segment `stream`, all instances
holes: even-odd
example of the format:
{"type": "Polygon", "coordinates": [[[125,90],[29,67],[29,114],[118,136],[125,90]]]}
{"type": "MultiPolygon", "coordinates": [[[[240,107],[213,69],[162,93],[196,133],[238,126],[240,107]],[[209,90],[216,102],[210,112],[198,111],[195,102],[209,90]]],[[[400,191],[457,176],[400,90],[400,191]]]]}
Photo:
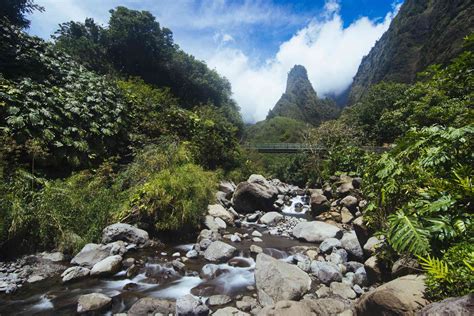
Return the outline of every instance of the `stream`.
{"type": "MultiPolygon", "coordinates": [[[[158,247],[142,249],[127,253],[123,259],[133,258],[140,263],[140,268],[134,276],[127,277],[127,267],[123,267],[121,271],[112,276],[104,278],[89,277],[72,283],[63,284],[59,275],[48,279],[23,286],[19,291],[13,294],[0,294],[0,315],[14,314],[19,315],[58,315],[75,314],[77,305],[77,298],[81,295],[98,292],[112,297],[112,306],[109,310],[109,315],[126,311],[138,300],[143,297],[151,297],[175,300],[189,293],[204,298],[218,294],[225,294],[233,298],[239,295],[246,295],[251,296],[256,293],[254,273],[255,265],[255,254],[251,254],[249,249],[251,245],[257,245],[262,248],[264,253],[278,259],[288,261],[292,261],[292,247],[301,246],[315,246],[314,244],[306,243],[290,238],[269,234],[267,229],[258,224],[248,223],[246,227],[238,228],[230,227],[225,232],[231,234],[238,233],[251,235],[253,231],[257,230],[262,233],[262,242],[256,242],[251,239],[244,239],[240,242],[231,244],[238,249],[238,255],[224,263],[216,264],[207,262],[201,257],[187,260],[183,269],[173,268],[171,262],[178,258],[182,258],[193,247],[193,243],[185,244],[169,244],[164,247],[158,247]]],[[[303,217],[308,209],[307,198],[300,196],[295,196],[281,209],[284,215],[303,217]]],[[[71,265],[67,262],[62,262],[66,267],[71,265]]]]}

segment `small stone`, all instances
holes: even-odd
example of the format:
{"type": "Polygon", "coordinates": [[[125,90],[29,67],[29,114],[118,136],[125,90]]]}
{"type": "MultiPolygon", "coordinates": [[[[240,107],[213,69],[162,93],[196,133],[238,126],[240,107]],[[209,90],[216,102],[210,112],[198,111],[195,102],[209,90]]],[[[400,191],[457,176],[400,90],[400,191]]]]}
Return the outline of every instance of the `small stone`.
{"type": "Polygon", "coordinates": [[[262,253],[263,251],[264,250],[260,247],[256,245],[251,245],[250,248],[251,253],[258,254],[258,253],[262,253]]]}
{"type": "Polygon", "coordinates": [[[261,238],[255,237],[251,239],[253,240],[251,241],[256,242],[263,242],[263,240],[261,238]]]}
{"type": "Polygon", "coordinates": [[[320,244],[319,248],[322,253],[327,253],[331,251],[332,251],[333,248],[340,248],[341,246],[341,242],[339,239],[335,238],[327,238],[320,244]]]}
{"type": "Polygon", "coordinates": [[[186,257],[190,259],[193,259],[198,257],[198,252],[194,249],[189,250],[186,254],[186,257]]]}
{"type": "Polygon", "coordinates": [[[111,298],[103,294],[99,293],[90,293],[92,294],[81,295],[78,300],[77,312],[80,313],[99,311],[104,309],[111,304],[112,300],[111,298]]]}
{"type": "Polygon", "coordinates": [[[204,304],[197,298],[190,294],[184,296],[177,299],[176,302],[176,316],[201,315],[209,315],[209,308],[204,304]]]}
{"type": "Polygon", "coordinates": [[[258,232],[260,231],[254,230],[256,231],[253,231],[251,235],[254,237],[261,237],[263,236],[262,233],[258,232]]]}
{"type": "Polygon", "coordinates": [[[226,295],[213,295],[208,298],[207,303],[210,306],[214,306],[225,305],[231,302],[232,301],[231,297],[230,297],[226,295]]]}
{"type": "Polygon", "coordinates": [[[332,293],[346,299],[352,299],[356,298],[356,294],[352,289],[350,285],[344,283],[336,282],[332,282],[330,285],[330,289],[332,293]]]}
{"type": "Polygon", "coordinates": [[[178,252],[176,252],[172,254],[172,257],[179,257],[182,255],[178,252]]]}
{"type": "Polygon", "coordinates": [[[61,274],[62,280],[63,283],[67,282],[85,277],[89,275],[90,273],[90,269],[83,267],[75,266],[67,269],[61,274]]]}

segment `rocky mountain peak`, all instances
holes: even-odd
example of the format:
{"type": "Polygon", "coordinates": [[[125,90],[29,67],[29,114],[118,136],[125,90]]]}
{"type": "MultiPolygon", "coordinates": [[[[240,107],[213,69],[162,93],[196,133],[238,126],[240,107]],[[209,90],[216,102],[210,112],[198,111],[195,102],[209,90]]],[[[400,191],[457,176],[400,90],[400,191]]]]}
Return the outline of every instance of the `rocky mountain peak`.
{"type": "Polygon", "coordinates": [[[316,95],[316,93],[313,88],[309,80],[306,68],[301,65],[295,65],[288,74],[287,80],[286,93],[297,93],[301,91],[308,90],[312,92],[316,95]]]}

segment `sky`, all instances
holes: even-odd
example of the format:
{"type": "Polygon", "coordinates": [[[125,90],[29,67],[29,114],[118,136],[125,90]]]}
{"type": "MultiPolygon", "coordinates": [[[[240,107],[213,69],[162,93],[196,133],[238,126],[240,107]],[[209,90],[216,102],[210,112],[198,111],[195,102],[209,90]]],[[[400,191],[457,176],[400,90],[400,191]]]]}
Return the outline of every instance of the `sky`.
{"type": "Polygon", "coordinates": [[[340,94],[350,85],[363,56],[367,55],[371,48],[387,29],[401,4],[400,0],[195,0],[36,0],[35,2],[45,8],[44,12],[32,13],[29,33],[49,40],[59,23],[70,21],[84,21],[87,16],[106,27],[109,16],[109,10],[118,6],[150,11],[161,25],[172,29],[175,42],[185,51],[206,62],[208,66],[227,78],[232,85],[233,97],[240,106],[244,122],[255,122],[263,119],[285,91],[287,73],[296,64],[305,65],[310,81],[320,97],[330,94],[340,94]]]}

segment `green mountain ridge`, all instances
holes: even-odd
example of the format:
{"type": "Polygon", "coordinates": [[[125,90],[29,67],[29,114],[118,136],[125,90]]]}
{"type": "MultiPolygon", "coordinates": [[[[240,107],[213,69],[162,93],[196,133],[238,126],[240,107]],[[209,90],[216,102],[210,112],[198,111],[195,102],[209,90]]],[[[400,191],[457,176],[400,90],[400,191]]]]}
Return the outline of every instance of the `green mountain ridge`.
{"type": "Polygon", "coordinates": [[[384,81],[411,83],[415,81],[417,73],[426,69],[431,64],[446,64],[461,51],[463,38],[474,30],[474,7],[471,0],[458,0],[448,1],[434,0],[430,1],[422,0],[406,0],[393,20],[389,28],[371,50],[368,55],[363,58],[353,82],[350,93],[348,104],[353,104],[361,99],[371,85],[384,81]]]}
{"type": "Polygon", "coordinates": [[[288,74],[286,90],[274,107],[267,115],[267,120],[278,116],[287,117],[305,122],[314,125],[319,125],[321,122],[335,118],[339,112],[336,104],[333,100],[327,99],[320,99],[311,84],[308,78],[307,72],[304,66],[299,65],[295,65],[288,74]]]}

